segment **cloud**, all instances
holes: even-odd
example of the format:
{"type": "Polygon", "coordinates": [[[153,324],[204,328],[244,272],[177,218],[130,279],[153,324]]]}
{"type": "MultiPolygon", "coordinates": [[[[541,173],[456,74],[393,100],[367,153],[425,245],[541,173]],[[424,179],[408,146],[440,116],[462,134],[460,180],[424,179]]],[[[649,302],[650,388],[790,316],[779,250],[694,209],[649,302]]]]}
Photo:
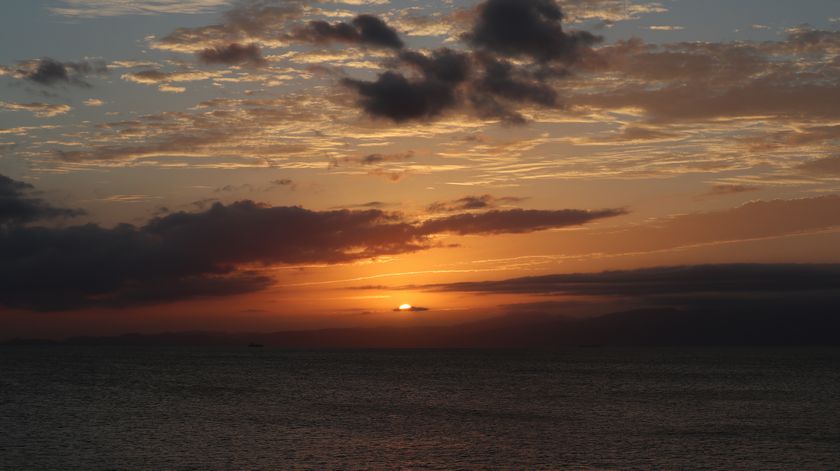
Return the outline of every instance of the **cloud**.
{"type": "Polygon", "coordinates": [[[420,226],[421,231],[430,234],[449,232],[464,235],[515,233],[525,233],[584,224],[595,220],[619,216],[627,214],[627,210],[613,209],[595,211],[573,210],[532,210],[515,209],[511,210],[494,210],[483,213],[465,213],[426,221],[420,226]]]}
{"type": "Polygon", "coordinates": [[[435,202],[428,206],[427,210],[432,213],[465,211],[472,210],[494,208],[500,205],[520,203],[528,198],[512,197],[496,197],[486,193],[485,195],[467,196],[450,201],[440,202],[435,202]]]}
{"type": "Polygon", "coordinates": [[[238,185],[228,184],[213,190],[214,193],[237,193],[246,192],[250,193],[259,192],[266,192],[274,190],[278,188],[287,188],[295,191],[297,185],[292,179],[277,179],[271,181],[266,185],[255,185],[247,183],[238,185]]]}
{"type": "Polygon", "coordinates": [[[83,214],[80,210],[60,208],[55,207],[35,196],[34,187],[30,184],[14,180],[0,174],[0,230],[9,225],[13,224],[18,225],[38,221],[66,218],[71,218],[83,214]]]}
{"type": "Polygon", "coordinates": [[[470,58],[468,54],[447,48],[440,48],[433,51],[428,55],[414,51],[405,51],[401,53],[399,57],[402,62],[416,68],[428,80],[436,80],[445,83],[456,84],[464,82],[469,76],[471,68],[470,58]]]}
{"type": "Polygon", "coordinates": [[[198,59],[202,62],[206,64],[240,65],[263,66],[266,62],[261,53],[259,46],[255,44],[242,45],[238,43],[233,43],[226,46],[220,46],[205,49],[197,53],[198,59]]]}
{"type": "Polygon", "coordinates": [[[744,241],[800,235],[840,228],[840,195],[827,195],[818,197],[786,200],[753,201],[736,207],[722,210],[684,214],[661,218],[623,227],[598,228],[558,233],[554,239],[558,253],[567,256],[596,257],[629,256],[687,248],[695,248],[744,241]]]}
{"type": "Polygon", "coordinates": [[[227,45],[234,43],[258,43],[264,46],[276,46],[285,43],[288,39],[282,31],[286,30],[288,23],[301,17],[304,13],[304,2],[290,0],[282,3],[263,1],[242,2],[223,14],[221,23],[193,28],[179,28],[168,35],[151,42],[154,48],[172,51],[194,53],[209,48],[227,45]]]}
{"type": "Polygon", "coordinates": [[[197,14],[213,12],[216,8],[232,3],[228,0],[85,0],[62,0],[58,2],[64,6],[48,8],[52,13],[70,17],[87,18],[110,17],[128,15],[186,14],[197,14]]]}
{"type": "Polygon", "coordinates": [[[610,211],[531,211],[524,214],[497,211],[462,219],[457,216],[415,223],[401,214],[372,209],[359,211],[344,210],[313,211],[298,207],[272,207],[245,200],[227,205],[218,203],[198,212],[180,212],[154,218],[141,226],[121,224],[109,229],[95,224],[55,228],[24,225],[29,222],[78,214],[73,210],[55,208],[25,194],[33,190],[30,185],[5,178],[0,180],[2,225],[0,232],[0,304],[10,307],[50,311],[93,306],[118,306],[153,303],[203,296],[238,294],[266,289],[274,281],[259,272],[259,268],[270,265],[333,264],[426,250],[438,245],[431,236],[444,233],[471,234],[521,233],[580,224],[617,214],[610,211]]]}
{"type": "Polygon", "coordinates": [[[639,1],[629,2],[625,0],[563,0],[564,13],[568,13],[571,21],[600,21],[608,25],[617,22],[637,19],[642,15],[668,12],[668,9],[660,2],[649,1],[637,2],[639,1]]]}
{"type": "Polygon", "coordinates": [[[86,306],[140,304],[174,300],[171,293],[179,293],[182,299],[203,295],[258,291],[268,286],[272,281],[254,272],[237,270],[238,265],[259,264],[337,263],[424,249],[429,246],[409,224],[379,211],[341,211],[317,212],[291,207],[268,207],[244,201],[227,206],[217,203],[205,211],[197,213],[177,213],[154,219],[141,227],[122,225],[110,229],[92,225],[54,229],[14,226],[1,233],[0,254],[0,303],[11,307],[45,310],[71,309],[86,306]],[[225,289],[219,291],[209,290],[208,286],[225,289]]]}
{"type": "Polygon", "coordinates": [[[654,25],[652,26],[648,26],[648,29],[654,31],[680,31],[686,29],[682,26],[664,25],[654,25]]]}
{"type": "Polygon", "coordinates": [[[149,69],[136,72],[130,72],[122,75],[121,79],[131,82],[141,84],[156,84],[178,82],[200,81],[210,79],[219,75],[211,72],[187,70],[170,72],[163,71],[155,69],[149,69]]]}
{"type": "Polygon", "coordinates": [[[71,106],[64,104],[50,104],[37,102],[25,103],[12,103],[0,101],[0,109],[4,109],[12,111],[27,111],[32,112],[37,118],[49,118],[65,114],[71,110],[71,106]]]}
{"type": "Polygon", "coordinates": [[[341,81],[346,86],[355,90],[359,97],[359,104],[368,115],[398,122],[433,119],[452,109],[459,109],[471,111],[485,118],[501,118],[509,122],[524,122],[523,118],[509,108],[517,104],[530,103],[550,107],[557,105],[557,93],[546,81],[554,75],[543,67],[536,71],[484,54],[472,54],[441,48],[425,54],[414,51],[403,51],[397,61],[412,68],[416,75],[409,76],[400,71],[392,70],[383,73],[373,82],[348,79],[341,81]]]}
{"type": "Polygon", "coordinates": [[[498,54],[514,57],[526,56],[542,62],[557,61],[565,63],[574,63],[583,52],[602,39],[585,31],[565,32],[561,24],[564,16],[558,4],[553,0],[487,0],[478,6],[478,17],[472,29],[464,38],[475,47],[498,54]]]}
{"type": "Polygon", "coordinates": [[[341,22],[333,24],[323,21],[311,21],[289,35],[290,39],[318,44],[333,42],[339,42],[396,49],[404,48],[404,44],[396,30],[374,15],[358,15],[349,23],[341,22]]]}
{"type": "Polygon", "coordinates": [[[377,153],[356,157],[344,157],[335,159],[331,162],[330,167],[339,167],[346,164],[352,165],[369,166],[377,165],[389,162],[400,162],[408,160],[414,157],[414,152],[412,151],[402,153],[384,154],[377,153]]]}
{"type": "Polygon", "coordinates": [[[758,186],[750,185],[728,184],[714,184],[710,191],[705,194],[705,196],[725,196],[750,192],[760,191],[762,188],[758,186]]]}
{"type": "Polygon", "coordinates": [[[107,68],[104,62],[62,62],[47,57],[37,60],[27,61],[19,63],[15,72],[16,77],[44,86],[52,86],[62,84],[73,85],[83,87],[91,87],[90,83],[86,81],[87,77],[93,75],[102,75],[107,74],[107,68]]]}
{"type": "Polygon", "coordinates": [[[456,99],[454,88],[444,82],[433,80],[410,80],[400,73],[388,71],[380,75],[376,81],[368,82],[351,79],[341,80],[344,85],[356,91],[359,96],[359,104],[369,115],[388,118],[396,122],[401,122],[417,119],[426,119],[438,116],[445,110],[455,105],[456,99]]]}
{"type": "Polygon", "coordinates": [[[345,78],[341,83],[357,92],[359,106],[370,116],[401,122],[412,120],[431,120],[450,110],[461,109],[485,119],[498,119],[511,124],[524,124],[525,118],[514,108],[523,104],[533,104],[544,107],[558,107],[559,101],[553,82],[568,75],[583,54],[591,54],[591,47],[599,39],[587,32],[565,33],[560,25],[563,16],[558,5],[552,0],[488,0],[480,5],[472,32],[463,36],[471,50],[463,51],[442,48],[425,53],[404,50],[391,65],[391,70],[381,73],[374,82],[345,78]],[[401,66],[407,66],[415,74],[407,74],[401,66]]]}
{"type": "Polygon", "coordinates": [[[498,97],[521,103],[531,103],[551,107],[557,105],[557,92],[540,78],[521,69],[509,62],[486,56],[480,56],[484,69],[484,73],[473,85],[476,91],[482,96],[498,97]]]}
{"type": "Polygon", "coordinates": [[[272,181],[268,183],[273,186],[286,187],[290,187],[294,189],[296,185],[294,181],[290,179],[277,179],[272,181]]]}
{"type": "Polygon", "coordinates": [[[838,99],[838,63],[833,59],[840,51],[840,33],[810,30],[793,30],[784,41],[714,43],[698,42],[652,45],[636,40],[621,41],[598,49],[596,53],[578,66],[589,71],[580,81],[571,79],[565,83],[568,104],[595,109],[630,110],[653,123],[702,122],[724,118],[824,121],[840,117],[837,108],[829,104],[838,99]],[[591,74],[608,75],[611,83],[594,91],[591,87],[591,74]]]}
{"type": "Polygon", "coordinates": [[[648,298],[661,298],[677,303],[682,296],[694,302],[701,296],[721,297],[770,295],[799,292],[810,293],[830,292],[840,297],[840,264],[727,264],[665,267],[594,273],[561,274],[492,281],[466,282],[425,286],[428,290],[482,293],[510,293],[543,295],[648,298]]]}
{"type": "Polygon", "coordinates": [[[803,163],[796,167],[801,172],[817,176],[840,176],[840,156],[834,156],[813,160],[803,163]]]}

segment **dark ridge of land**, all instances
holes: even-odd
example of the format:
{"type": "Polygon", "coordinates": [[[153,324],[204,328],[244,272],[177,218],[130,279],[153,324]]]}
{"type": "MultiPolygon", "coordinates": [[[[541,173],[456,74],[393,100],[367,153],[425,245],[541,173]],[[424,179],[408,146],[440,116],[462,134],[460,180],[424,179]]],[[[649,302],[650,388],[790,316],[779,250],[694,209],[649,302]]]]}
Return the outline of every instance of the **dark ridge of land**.
{"type": "Polygon", "coordinates": [[[167,346],[247,346],[252,343],[269,347],[298,348],[542,348],[584,346],[840,346],[840,314],[826,311],[820,312],[765,309],[732,312],[724,309],[688,310],[663,308],[659,309],[640,309],[581,319],[557,315],[535,314],[518,314],[453,326],[352,328],[255,333],[186,332],[154,334],[130,334],[107,337],[74,337],[59,341],[30,339],[7,340],[3,345],[167,346]]]}

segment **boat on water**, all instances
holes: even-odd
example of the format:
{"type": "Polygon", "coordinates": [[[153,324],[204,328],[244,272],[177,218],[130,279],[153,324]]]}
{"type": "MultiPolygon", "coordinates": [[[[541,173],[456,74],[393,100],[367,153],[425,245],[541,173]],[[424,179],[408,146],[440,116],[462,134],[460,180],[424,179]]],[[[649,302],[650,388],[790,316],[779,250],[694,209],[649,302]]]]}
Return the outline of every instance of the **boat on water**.
{"type": "Polygon", "coordinates": [[[248,347],[251,348],[261,348],[265,346],[262,344],[255,343],[251,342],[253,343],[249,343],[248,347]]]}

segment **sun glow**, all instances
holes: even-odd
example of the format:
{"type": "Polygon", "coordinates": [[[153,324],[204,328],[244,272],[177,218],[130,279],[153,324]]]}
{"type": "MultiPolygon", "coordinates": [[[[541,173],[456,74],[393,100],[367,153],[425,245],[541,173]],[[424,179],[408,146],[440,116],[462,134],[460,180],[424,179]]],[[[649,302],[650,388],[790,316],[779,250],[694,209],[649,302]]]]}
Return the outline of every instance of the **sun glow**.
{"type": "Polygon", "coordinates": [[[409,311],[413,309],[413,306],[410,304],[401,304],[398,309],[401,311],[409,311]]]}

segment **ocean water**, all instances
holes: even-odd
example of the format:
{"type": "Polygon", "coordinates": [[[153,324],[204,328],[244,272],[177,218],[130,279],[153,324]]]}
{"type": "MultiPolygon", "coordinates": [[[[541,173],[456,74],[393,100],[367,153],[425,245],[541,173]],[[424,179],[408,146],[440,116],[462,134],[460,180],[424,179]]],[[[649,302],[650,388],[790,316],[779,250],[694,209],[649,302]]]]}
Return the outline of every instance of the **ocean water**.
{"type": "Polygon", "coordinates": [[[840,350],[823,349],[572,349],[552,351],[286,351],[277,349],[64,347],[0,347],[0,468],[7,470],[46,469],[194,469],[433,470],[478,469],[531,470],[540,469],[728,469],[840,469],[840,350]]]}

